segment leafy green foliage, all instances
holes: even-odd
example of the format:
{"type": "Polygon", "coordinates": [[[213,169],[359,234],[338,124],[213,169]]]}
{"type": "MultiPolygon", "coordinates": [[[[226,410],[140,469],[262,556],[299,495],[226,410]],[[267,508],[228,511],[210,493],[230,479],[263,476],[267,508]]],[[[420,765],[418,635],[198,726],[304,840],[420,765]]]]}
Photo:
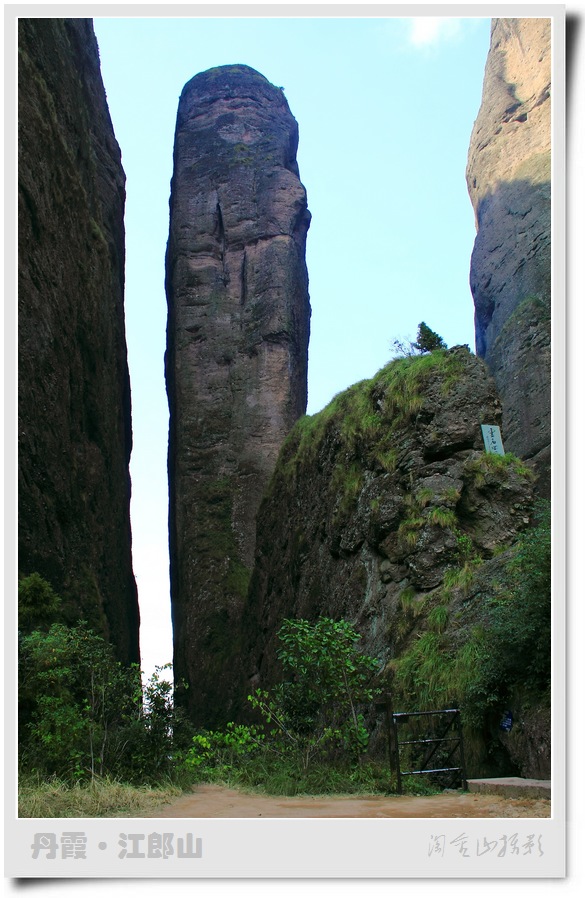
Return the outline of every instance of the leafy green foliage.
{"type": "Polygon", "coordinates": [[[447,345],[443,339],[423,322],[418,325],[417,339],[413,345],[416,350],[421,353],[431,352],[440,349],[446,349],[447,345]]]}
{"type": "Polygon", "coordinates": [[[307,769],[314,758],[325,755],[333,747],[358,760],[367,748],[369,739],[359,707],[361,703],[372,701],[375,690],[369,685],[378,665],[376,659],[359,653],[357,646],[360,636],[348,622],[322,617],[315,624],[305,620],[285,620],[278,634],[281,645],[277,653],[286,679],[270,692],[258,689],[249,699],[271,728],[269,734],[273,749],[282,753],[292,752],[301,757],[303,770],[307,769]]]}
{"type": "Polygon", "coordinates": [[[18,623],[20,632],[29,633],[35,629],[43,629],[55,622],[62,604],[60,597],[56,594],[48,582],[37,573],[33,573],[20,579],[18,586],[18,623]]]}
{"type": "Polygon", "coordinates": [[[324,776],[322,762],[335,752],[354,764],[367,748],[369,737],[359,703],[372,702],[375,691],[369,684],[378,665],[376,660],[360,653],[357,648],[359,635],[348,622],[321,617],[314,623],[304,620],[285,620],[278,633],[280,645],[277,653],[286,679],[271,690],[257,689],[249,698],[252,707],[258,710],[263,720],[263,726],[229,723],[224,731],[209,731],[196,734],[184,762],[197,778],[241,782],[244,775],[247,785],[263,785],[276,793],[297,794],[302,782],[307,790],[331,791],[327,785],[339,770],[339,765],[328,765],[328,776],[324,776]]]}
{"type": "Polygon", "coordinates": [[[304,768],[302,759],[298,753],[290,752],[284,753],[275,751],[266,743],[247,751],[236,747],[227,749],[224,742],[225,733],[203,732],[194,740],[193,765],[188,758],[190,774],[197,782],[213,782],[271,795],[323,795],[336,793],[363,794],[388,793],[390,780],[387,762],[365,761],[359,765],[338,760],[333,764],[330,758],[312,760],[309,767],[304,768]],[[200,761],[196,760],[199,752],[207,756],[200,761]]]}
{"type": "Polygon", "coordinates": [[[424,322],[419,322],[416,341],[395,339],[392,343],[392,345],[397,357],[408,357],[414,354],[423,354],[441,350],[447,349],[447,345],[443,339],[424,322]]]}
{"type": "MultiPolygon", "coordinates": [[[[157,780],[170,775],[187,726],[179,711],[173,707],[173,684],[160,674],[167,668],[158,668],[143,690],[138,666],[125,667],[114,658],[112,647],[81,620],[74,628],[55,622],[47,628],[19,633],[19,750],[21,769],[75,781],[109,775],[142,782],[157,780]]],[[[61,602],[47,583],[35,574],[20,584],[24,624],[48,619],[44,609],[58,610],[61,602]]]]}
{"type": "Polygon", "coordinates": [[[173,776],[177,770],[176,763],[181,761],[192,735],[192,729],[181,708],[175,706],[173,699],[173,682],[162,674],[172,669],[172,664],[156,667],[149,681],[141,689],[139,681],[133,696],[131,714],[126,717],[120,734],[124,740],[126,749],[116,768],[116,772],[132,782],[154,781],[159,782],[173,776]]]}
{"type": "Polygon", "coordinates": [[[235,768],[247,765],[263,746],[265,735],[258,727],[229,722],[224,731],[204,731],[193,736],[191,746],[184,759],[185,765],[195,774],[195,778],[201,780],[228,778],[235,768]]]}
{"type": "Polygon", "coordinates": [[[80,777],[87,773],[102,775],[116,750],[114,733],[116,725],[129,710],[137,680],[137,671],[127,672],[114,660],[110,646],[88,629],[84,623],[72,628],[54,623],[46,633],[36,630],[20,639],[21,747],[33,766],[51,773],[80,777]]]}
{"type": "Polygon", "coordinates": [[[470,687],[474,695],[485,695],[491,703],[507,699],[515,687],[520,687],[527,693],[542,697],[550,693],[551,673],[550,661],[551,647],[551,554],[550,505],[542,500],[537,507],[536,525],[521,535],[511,560],[508,564],[506,582],[495,589],[487,609],[488,613],[480,661],[470,687]]]}
{"type": "MultiPolygon", "coordinates": [[[[455,641],[448,629],[450,608],[444,601],[433,609],[428,618],[428,628],[393,665],[395,690],[407,710],[430,710],[451,702],[461,707],[465,725],[473,730],[483,729],[492,715],[508,702],[517,690],[540,701],[550,692],[551,575],[550,505],[542,501],[537,507],[535,526],[521,534],[500,579],[492,581],[489,592],[481,602],[479,618],[476,614],[468,625],[461,618],[457,628],[462,628],[455,641]]],[[[468,589],[480,565],[479,559],[467,559],[460,570],[452,572],[445,585],[444,597],[448,602],[451,589],[468,589]]]]}

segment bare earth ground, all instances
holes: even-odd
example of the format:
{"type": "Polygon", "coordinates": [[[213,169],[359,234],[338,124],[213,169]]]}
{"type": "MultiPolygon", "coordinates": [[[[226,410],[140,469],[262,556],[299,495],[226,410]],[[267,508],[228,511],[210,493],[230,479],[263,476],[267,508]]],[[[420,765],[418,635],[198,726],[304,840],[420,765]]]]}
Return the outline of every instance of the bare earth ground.
{"type": "Polygon", "coordinates": [[[398,796],[338,797],[273,797],[242,792],[216,785],[203,785],[195,788],[193,792],[159,808],[151,813],[149,817],[178,818],[325,817],[380,818],[455,818],[522,817],[531,818],[550,817],[550,800],[541,799],[508,798],[492,795],[451,792],[422,797],[398,796]]]}

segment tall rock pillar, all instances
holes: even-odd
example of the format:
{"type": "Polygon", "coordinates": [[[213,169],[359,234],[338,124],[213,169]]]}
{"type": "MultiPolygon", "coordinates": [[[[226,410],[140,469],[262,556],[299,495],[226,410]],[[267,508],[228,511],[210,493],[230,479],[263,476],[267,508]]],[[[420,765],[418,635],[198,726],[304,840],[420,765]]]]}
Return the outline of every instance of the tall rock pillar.
{"type": "Polygon", "coordinates": [[[476,216],[477,234],[472,256],[470,282],[475,304],[476,349],[484,357],[494,377],[502,399],[505,448],[532,462],[540,475],[539,488],[544,495],[549,491],[551,426],[550,385],[551,233],[550,178],[551,132],[551,24],[548,18],[493,20],[491,42],[486,66],[481,107],[471,135],[466,180],[476,216]]]}
{"type": "Polygon", "coordinates": [[[304,247],[310,218],[296,160],[298,129],[282,90],[245,65],[213,68],[190,79],[180,97],[176,128],[166,269],[168,312],[166,375],[170,414],[169,452],[171,589],[176,683],[185,680],[190,689],[178,694],[195,722],[209,726],[224,722],[234,715],[246,670],[240,668],[240,619],[254,557],[256,514],[281,445],[295,420],[306,412],[307,368],[310,309],[304,247]]]}

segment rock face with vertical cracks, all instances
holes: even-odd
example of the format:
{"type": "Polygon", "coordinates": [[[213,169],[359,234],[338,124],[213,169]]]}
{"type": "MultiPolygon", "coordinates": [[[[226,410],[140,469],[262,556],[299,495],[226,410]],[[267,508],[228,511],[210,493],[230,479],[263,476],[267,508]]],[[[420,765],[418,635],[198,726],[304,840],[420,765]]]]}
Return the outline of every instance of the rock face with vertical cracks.
{"type": "Polygon", "coordinates": [[[248,66],[236,65],[207,70],[187,83],[180,98],[176,128],[166,275],[168,306],[166,374],[170,411],[169,466],[171,587],[176,681],[186,680],[189,686],[183,698],[193,720],[208,726],[232,718],[240,653],[240,619],[255,551],[256,514],[282,442],[306,407],[308,341],[310,312],[304,247],[310,216],[296,161],[298,129],[282,91],[248,66]]]}
{"type": "Polygon", "coordinates": [[[19,19],[19,284],[19,573],[39,572],[64,599],[64,618],[74,622],[82,618],[114,644],[118,657],[125,662],[139,662],[137,596],[131,561],[129,456],[131,449],[130,393],[123,309],[125,177],[107,106],[91,19],[19,19]]]}
{"type": "Polygon", "coordinates": [[[472,256],[470,282],[475,304],[476,349],[484,357],[494,377],[502,400],[505,448],[532,462],[541,476],[538,489],[545,495],[549,490],[551,426],[550,417],[551,208],[550,203],[551,107],[551,48],[550,19],[494,19],[486,68],[481,106],[473,130],[468,157],[467,184],[476,215],[477,235],[472,256]]]}

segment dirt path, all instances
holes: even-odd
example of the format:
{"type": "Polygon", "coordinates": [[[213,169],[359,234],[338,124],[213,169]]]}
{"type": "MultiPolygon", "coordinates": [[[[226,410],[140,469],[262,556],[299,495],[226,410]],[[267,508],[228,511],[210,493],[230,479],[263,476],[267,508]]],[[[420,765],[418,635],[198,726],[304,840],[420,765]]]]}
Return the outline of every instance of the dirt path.
{"type": "Polygon", "coordinates": [[[242,792],[215,785],[205,785],[194,788],[193,792],[151,813],[149,817],[176,818],[328,817],[381,818],[421,818],[550,817],[550,801],[543,799],[514,799],[482,794],[450,792],[426,797],[392,796],[344,797],[313,798],[309,797],[272,797],[242,792]]]}

